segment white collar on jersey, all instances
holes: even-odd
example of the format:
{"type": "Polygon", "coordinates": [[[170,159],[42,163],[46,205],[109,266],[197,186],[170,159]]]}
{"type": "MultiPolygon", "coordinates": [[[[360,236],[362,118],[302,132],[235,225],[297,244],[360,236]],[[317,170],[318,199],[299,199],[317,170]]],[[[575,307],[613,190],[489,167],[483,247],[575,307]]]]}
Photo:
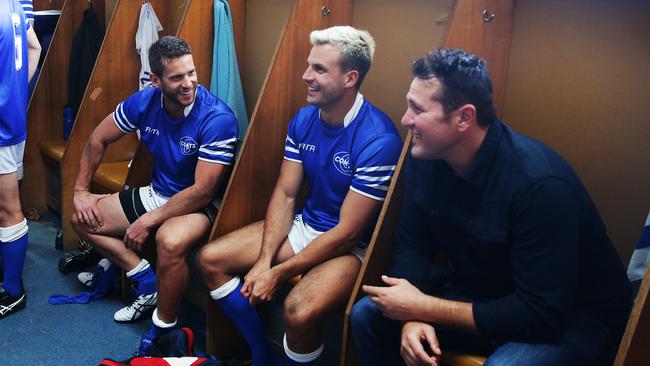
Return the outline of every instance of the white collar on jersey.
{"type": "MultiPolygon", "coordinates": [[[[195,103],[196,99],[196,95],[195,96],[194,101],[189,106],[185,107],[184,112],[184,117],[187,117],[191,111],[195,103]]],[[[164,97],[162,91],[161,92],[161,107],[164,111],[164,105],[163,100],[164,102],[164,97]]],[[[198,90],[198,88],[195,89],[195,94],[196,94],[196,90],[198,90]]]]}
{"type": "MultiPolygon", "coordinates": [[[[354,104],[345,116],[343,122],[344,128],[348,126],[354,119],[357,115],[363,103],[364,98],[362,94],[358,92],[357,93],[354,104]]],[[[319,117],[320,119],[320,114],[321,112],[319,108],[319,110],[319,117]]]]}

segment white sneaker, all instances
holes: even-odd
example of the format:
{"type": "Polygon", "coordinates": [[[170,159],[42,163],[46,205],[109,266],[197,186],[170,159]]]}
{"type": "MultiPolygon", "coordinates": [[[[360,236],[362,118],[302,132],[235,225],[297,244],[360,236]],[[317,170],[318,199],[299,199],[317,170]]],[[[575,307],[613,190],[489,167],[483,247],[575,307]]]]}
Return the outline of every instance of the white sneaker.
{"type": "Polygon", "coordinates": [[[145,314],[150,312],[154,310],[156,306],[157,300],[157,293],[152,293],[138,296],[134,302],[130,305],[123,308],[117,311],[114,315],[114,320],[117,322],[134,322],[140,320],[145,314]]]}
{"type": "Polygon", "coordinates": [[[85,286],[90,287],[92,287],[94,274],[93,272],[80,272],[77,277],[80,282],[85,286]]]}

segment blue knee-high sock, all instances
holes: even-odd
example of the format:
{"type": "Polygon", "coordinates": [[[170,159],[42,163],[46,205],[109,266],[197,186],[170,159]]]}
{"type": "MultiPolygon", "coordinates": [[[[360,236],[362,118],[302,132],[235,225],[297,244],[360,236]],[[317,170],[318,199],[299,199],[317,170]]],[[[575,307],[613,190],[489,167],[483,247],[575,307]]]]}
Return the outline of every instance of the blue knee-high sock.
{"type": "Polygon", "coordinates": [[[324,348],[324,344],[321,344],[316,350],[306,354],[300,354],[293,351],[289,349],[287,339],[286,332],[283,338],[283,346],[287,357],[285,365],[288,366],[311,366],[315,365],[316,361],[323,352],[324,348]]]}
{"type": "Polygon", "coordinates": [[[26,232],[23,236],[11,242],[6,242],[0,243],[0,248],[2,253],[3,273],[3,283],[2,287],[11,295],[15,297],[19,295],[22,289],[22,277],[28,242],[28,236],[26,232]]]}
{"type": "Polygon", "coordinates": [[[272,365],[277,366],[281,365],[281,360],[278,354],[274,350],[266,336],[260,320],[255,309],[244,296],[240,292],[243,283],[240,283],[238,287],[227,296],[216,301],[221,310],[231,319],[240,333],[247,342],[252,353],[253,361],[253,366],[272,365]]]}
{"type": "Polygon", "coordinates": [[[145,294],[150,294],[156,292],[156,276],[151,267],[146,269],[139,272],[131,277],[131,278],[136,284],[137,291],[136,296],[139,296],[145,294]]]}

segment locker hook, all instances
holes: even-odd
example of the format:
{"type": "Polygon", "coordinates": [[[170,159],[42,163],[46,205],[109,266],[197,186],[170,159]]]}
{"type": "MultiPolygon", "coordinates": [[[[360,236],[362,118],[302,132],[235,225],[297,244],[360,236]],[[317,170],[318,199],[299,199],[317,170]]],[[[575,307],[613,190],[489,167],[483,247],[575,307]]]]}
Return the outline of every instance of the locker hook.
{"type": "Polygon", "coordinates": [[[495,14],[490,14],[486,8],[484,11],[483,9],[482,17],[483,21],[487,23],[493,20],[495,16],[495,14]]]}
{"type": "Polygon", "coordinates": [[[325,6],[324,6],[321,8],[321,12],[323,16],[326,16],[330,14],[331,12],[332,11],[325,6]]]}

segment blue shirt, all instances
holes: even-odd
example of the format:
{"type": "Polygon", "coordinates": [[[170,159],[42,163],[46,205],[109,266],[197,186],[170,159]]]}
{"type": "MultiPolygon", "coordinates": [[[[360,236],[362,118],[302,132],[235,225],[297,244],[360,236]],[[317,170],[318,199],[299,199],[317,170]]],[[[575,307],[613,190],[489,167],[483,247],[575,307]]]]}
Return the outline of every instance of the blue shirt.
{"type": "Polygon", "coordinates": [[[24,14],[28,21],[32,21],[34,20],[33,1],[34,0],[20,0],[20,3],[23,9],[24,14]]]}
{"type": "Polygon", "coordinates": [[[170,196],[194,184],[195,169],[198,160],[228,165],[234,161],[234,153],[238,131],[237,121],[231,109],[199,84],[196,90],[196,97],[193,105],[186,108],[183,117],[171,117],[163,108],[162,95],[159,88],[147,88],[134,94],[119,104],[113,114],[117,127],[124,132],[131,132],[140,129],[141,139],[154,157],[154,166],[152,176],[152,185],[156,191],[166,196],[170,196]]]}
{"type": "Polygon", "coordinates": [[[318,107],[308,106],[301,109],[290,123],[286,140],[284,158],[302,164],[309,187],[309,191],[302,214],[304,222],[316,230],[324,232],[331,229],[338,223],[340,209],[348,191],[352,190],[371,199],[381,201],[385,198],[402,146],[401,138],[389,117],[370,103],[362,99],[358,99],[359,106],[357,114],[346,127],[342,124],[335,126],[328,125],[320,119],[318,107]]]}
{"type": "Polygon", "coordinates": [[[406,188],[393,253],[392,275],[408,280],[426,293],[437,293],[449,280],[476,300],[473,305],[474,320],[480,332],[492,340],[537,342],[558,338],[577,312],[601,320],[613,336],[622,334],[631,305],[631,290],[619,258],[610,241],[596,208],[575,172],[565,160],[543,143],[516,133],[500,121],[494,121],[467,173],[458,177],[444,160],[408,160],[406,166],[406,188]],[[452,274],[428,270],[436,267],[431,260],[440,250],[448,260],[452,274]]]}
{"type": "Polygon", "coordinates": [[[0,1],[0,146],[8,146],[17,144],[25,140],[28,102],[28,51],[27,32],[29,26],[19,3],[14,0],[0,1]]]}

